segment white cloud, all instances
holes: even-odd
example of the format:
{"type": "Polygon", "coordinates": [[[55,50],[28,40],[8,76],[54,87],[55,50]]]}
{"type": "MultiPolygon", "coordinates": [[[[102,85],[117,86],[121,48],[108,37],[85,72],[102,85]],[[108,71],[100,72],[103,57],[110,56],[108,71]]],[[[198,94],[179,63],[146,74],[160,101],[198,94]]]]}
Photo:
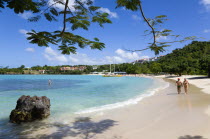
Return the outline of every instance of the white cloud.
{"type": "Polygon", "coordinates": [[[49,47],[45,49],[45,53],[50,55],[54,56],[58,55],[58,53],[50,47],[49,47]]]}
{"type": "Polygon", "coordinates": [[[140,17],[136,15],[132,15],[132,19],[137,20],[141,20],[141,17],[140,17]]]}
{"type": "Polygon", "coordinates": [[[135,60],[140,58],[139,55],[139,53],[135,52],[128,52],[121,49],[117,49],[115,52],[116,54],[123,58],[130,60],[135,60]]]}
{"type": "Polygon", "coordinates": [[[209,33],[210,31],[210,29],[206,29],[202,32],[207,33],[209,33]]]}
{"type": "Polygon", "coordinates": [[[100,64],[101,61],[97,59],[91,58],[87,55],[86,54],[78,53],[76,54],[74,54],[69,56],[69,60],[70,64],[77,65],[78,64],[82,64],[93,65],[100,64]]]}
{"type": "Polygon", "coordinates": [[[74,63],[78,63],[79,61],[79,59],[72,56],[69,56],[70,61],[72,61],[74,63]]]}
{"type": "Polygon", "coordinates": [[[99,59],[93,58],[89,56],[86,54],[80,53],[74,54],[67,56],[69,55],[65,55],[59,54],[61,53],[56,50],[53,50],[53,49],[49,47],[45,49],[44,54],[43,54],[46,59],[51,62],[55,64],[64,64],[77,65],[81,64],[90,65],[109,64],[118,63],[122,63],[135,61],[135,60],[143,58],[148,58],[148,56],[140,56],[140,53],[135,52],[133,53],[125,51],[121,49],[118,49],[115,51],[116,55],[112,56],[106,56],[102,57],[99,59]]]}
{"type": "Polygon", "coordinates": [[[106,64],[119,63],[125,63],[126,61],[126,60],[118,56],[106,56],[105,59],[104,59],[106,64]]]}
{"type": "Polygon", "coordinates": [[[28,37],[27,32],[28,34],[28,31],[24,29],[19,29],[19,33],[23,34],[27,37],[28,37]]]}
{"type": "Polygon", "coordinates": [[[35,52],[35,49],[33,48],[26,48],[25,51],[30,52],[35,52]]]}
{"type": "Polygon", "coordinates": [[[112,12],[107,8],[102,8],[104,7],[101,8],[97,11],[108,13],[109,14],[111,18],[118,18],[118,17],[117,13],[113,12],[112,12]]]}
{"type": "Polygon", "coordinates": [[[100,62],[97,60],[89,58],[86,54],[77,53],[79,54],[73,54],[69,56],[68,55],[64,55],[60,54],[61,53],[56,50],[51,49],[53,48],[47,47],[49,48],[45,48],[44,54],[43,54],[46,59],[51,62],[57,64],[69,64],[74,65],[83,64],[92,65],[97,64],[100,62]]]}
{"type": "Polygon", "coordinates": [[[210,0],[201,0],[201,4],[202,3],[205,5],[209,5],[210,4],[210,0]]]}
{"type": "Polygon", "coordinates": [[[54,62],[59,62],[57,63],[62,64],[68,62],[68,60],[65,56],[60,54],[51,48],[49,47],[45,49],[44,53],[44,57],[48,60],[54,62]]]}
{"type": "Polygon", "coordinates": [[[19,14],[17,15],[24,19],[27,19],[33,16],[34,15],[30,12],[25,12],[21,14],[19,14]]]}
{"type": "Polygon", "coordinates": [[[146,58],[147,59],[151,57],[148,56],[141,56],[140,59],[145,59],[146,58]]]}
{"type": "Polygon", "coordinates": [[[200,3],[205,6],[207,10],[210,10],[210,0],[200,0],[200,3]]]}
{"type": "Polygon", "coordinates": [[[90,65],[99,64],[100,62],[98,60],[89,58],[86,54],[76,53],[78,54],[73,54],[69,56],[60,54],[61,53],[57,51],[52,49],[52,48],[49,47],[45,49],[44,54],[43,54],[46,59],[51,62],[59,64],[69,64],[73,65],[84,64],[90,65]]]}
{"type": "Polygon", "coordinates": [[[166,36],[159,36],[161,37],[157,37],[157,41],[161,41],[168,40],[168,37],[166,36]]]}

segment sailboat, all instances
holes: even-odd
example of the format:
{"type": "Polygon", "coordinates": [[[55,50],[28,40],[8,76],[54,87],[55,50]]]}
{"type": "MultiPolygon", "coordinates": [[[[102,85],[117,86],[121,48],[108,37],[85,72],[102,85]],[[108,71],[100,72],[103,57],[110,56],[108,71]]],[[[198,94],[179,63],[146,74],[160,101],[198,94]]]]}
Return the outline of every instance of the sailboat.
{"type": "MultiPolygon", "coordinates": [[[[111,72],[111,63],[110,66],[110,73],[102,76],[105,77],[122,77],[122,75],[116,75],[116,74],[111,72]]],[[[114,66],[114,73],[115,71],[115,64],[114,66]]]]}

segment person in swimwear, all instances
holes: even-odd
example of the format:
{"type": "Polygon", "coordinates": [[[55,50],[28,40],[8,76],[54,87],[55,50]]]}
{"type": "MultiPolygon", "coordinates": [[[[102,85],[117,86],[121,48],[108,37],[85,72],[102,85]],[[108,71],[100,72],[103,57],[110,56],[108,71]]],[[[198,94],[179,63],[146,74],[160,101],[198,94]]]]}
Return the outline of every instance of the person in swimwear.
{"type": "Polygon", "coordinates": [[[189,83],[185,77],[183,82],[185,93],[186,94],[188,94],[189,83]]]}
{"type": "Polygon", "coordinates": [[[177,82],[176,80],[177,91],[179,95],[181,92],[181,88],[183,84],[182,83],[180,80],[180,79],[179,77],[177,82]]]}

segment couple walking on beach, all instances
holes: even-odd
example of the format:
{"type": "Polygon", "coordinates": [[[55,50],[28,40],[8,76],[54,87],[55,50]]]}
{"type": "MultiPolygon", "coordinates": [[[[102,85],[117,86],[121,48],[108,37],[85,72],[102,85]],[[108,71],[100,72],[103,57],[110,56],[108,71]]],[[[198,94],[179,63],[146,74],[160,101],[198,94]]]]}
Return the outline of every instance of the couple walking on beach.
{"type": "Polygon", "coordinates": [[[181,92],[181,87],[184,86],[185,94],[188,94],[189,83],[185,77],[183,83],[179,80],[181,79],[179,77],[177,82],[176,80],[176,83],[178,94],[182,93],[181,92]]]}

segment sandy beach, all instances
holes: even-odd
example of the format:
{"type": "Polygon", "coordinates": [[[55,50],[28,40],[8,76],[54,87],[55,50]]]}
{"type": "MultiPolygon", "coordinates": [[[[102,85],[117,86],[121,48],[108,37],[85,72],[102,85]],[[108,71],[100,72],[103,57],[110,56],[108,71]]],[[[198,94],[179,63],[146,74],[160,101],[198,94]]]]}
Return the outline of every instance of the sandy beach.
{"type": "MultiPolygon", "coordinates": [[[[165,81],[170,83],[169,87],[156,93],[155,95],[146,98],[139,102],[138,104],[116,109],[108,110],[101,112],[79,115],[77,117],[84,117],[78,121],[68,124],[55,126],[42,129],[43,130],[34,131],[30,138],[59,138],[92,139],[163,139],[206,139],[210,138],[210,96],[207,91],[208,89],[208,84],[210,84],[210,80],[203,77],[193,76],[185,76],[181,77],[182,82],[184,78],[188,78],[190,83],[189,94],[187,95],[184,94],[182,88],[182,94],[178,95],[176,91],[175,81],[178,77],[170,77],[164,78],[165,81]]],[[[159,78],[163,78],[161,75],[159,78]]]]}

